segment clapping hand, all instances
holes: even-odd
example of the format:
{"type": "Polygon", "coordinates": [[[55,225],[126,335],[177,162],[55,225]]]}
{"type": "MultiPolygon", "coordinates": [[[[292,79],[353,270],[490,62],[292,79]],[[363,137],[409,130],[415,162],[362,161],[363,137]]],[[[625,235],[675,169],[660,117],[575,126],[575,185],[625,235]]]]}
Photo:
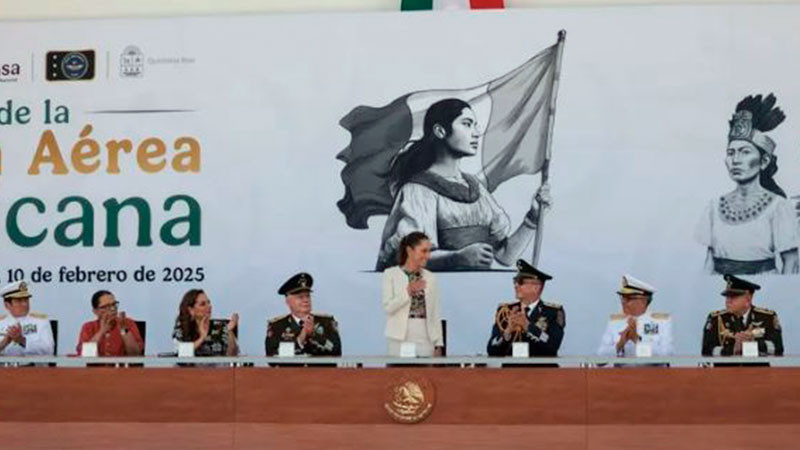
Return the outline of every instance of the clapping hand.
{"type": "Polygon", "coordinates": [[[303,323],[301,331],[298,336],[298,340],[301,346],[305,345],[306,340],[315,333],[314,326],[314,319],[312,315],[308,315],[303,319],[303,323]]]}
{"type": "Polygon", "coordinates": [[[210,329],[210,315],[204,315],[197,318],[198,330],[200,334],[200,341],[204,340],[208,336],[210,329]]]}
{"type": "Polygon", "coordinates": [[[20,323],[17,323],[6,329],[6,337],[11,341],[17,342],[17,343],[21,344],[23,340],[23,337],[20,323]]]}
{"type": "Polygon", "coordinates": [[[518,309],[513,309],[509,315],[508,320],[508,325],[504,334],[505,341],[511,340],[513,334],[518,331],[522,331],[527,330],[529,325],[529,321],[527,316],[522,310],[518,309]]]}
{"type": "Polygon", "coordinates": [[[103,334],[109,333],[113,329],[115,325],[115,315],[103,314],[100,318],[100,332],[103,334]]]}
{"type": "Polygon", "coordinates": [[[640,338],[637,332],[637,323],[635,317],[629,317],[628,320],[628,325],[626,329],[627,336],[627,340],[634,342],[638,342],[640,338]]]}
{"type": "Polygon", "coordinates": [[[237,326],[238,326],[238,322],[239,318],[238,313],[233,313],[229,321],[228,320],[227,328],[228,332],[233,333],[237,326]]]}

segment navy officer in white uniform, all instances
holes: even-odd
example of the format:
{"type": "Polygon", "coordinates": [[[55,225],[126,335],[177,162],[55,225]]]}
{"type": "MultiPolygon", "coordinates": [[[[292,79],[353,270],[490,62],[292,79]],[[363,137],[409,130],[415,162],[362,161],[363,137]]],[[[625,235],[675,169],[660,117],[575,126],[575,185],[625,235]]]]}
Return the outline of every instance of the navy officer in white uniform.
{"type": "Polygon", "coordinates": [[[28,284],[24,280],[6,285],[0,290],[3,300],[7,315],[0,316],[0,356],[53,355],[54,351],[54,341],[51,326],[45,315],[30,312],[30,300],[32,296],[28,290],[28,284]]]}
{"type": "Polygon", "coordinates": [[[656,288],[645,282],[628,275],[623,275],[621,288],[618,292],[623,312],[611,315],[604,333],[597,353],[602,356],[636,356],[636,345],[641,342],[649,344],[654,356],[664,356],[673,354],[672,324],[670,315],[665,313],[652,312],[648,310],[656,288]]]}

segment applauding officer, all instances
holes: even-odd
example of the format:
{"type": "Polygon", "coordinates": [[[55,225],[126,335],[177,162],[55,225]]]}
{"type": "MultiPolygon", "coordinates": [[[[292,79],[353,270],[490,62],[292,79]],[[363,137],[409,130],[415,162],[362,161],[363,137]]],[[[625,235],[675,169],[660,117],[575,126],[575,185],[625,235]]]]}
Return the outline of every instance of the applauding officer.
{"type": "Polygon", "coordinates": [[[54,341],[50,324],[44,315],[29,312],[31,296],[26,281],[19,281],[8,285],[2,288],[2,293],[4,305],[9,314],[8,316],[0,316],[0,356],[45,355],[53,355],[54,349],[54,341]]]}
{"type": "Polygon", "coordinates": [[[672,335],[672,324],[669,314],[647,311],[656,288],[629,275],[623,275],[621,289],[617,292],[620,296],[622,310],[622,314],[613,314],[609,320],[598,351],[600,356],[636,356],[636,344],[643,342],[651,345],[652,354],[659,356],[669,355],[673,353],[672,335]]]}
{"type": "Polygon", "coordinates": [[[316,313],[312,314],[312,303],[311,298],[313,279],[309,273],[298,273],[285,282],[278,291],[279,295],[284,295],[290,313],[270,320],[267,329],[267,335],[265,340],[266,356],[272,356],[277,354],[280,342],[292,342],[294,346],[294,353],[318,356],[341,356],[341,346],[337,323],[333,316],[329,315],[316,313]]]}
{"type": "Polygon", "coordinates": [[[759,355],[783,355],[782,333],[777,313],[768,309],[756,307],[752,303],[754,292],[760,289],[759,285],[731,275],[723,275],[726,282],[726,289],[721,293],[725,298],[726,309],[713,312],[709,314],[704,328],[702,347],[702,355],[707,356],[722,356],[741,355],[744,342],[757,342],[759,355]]]}
{"type": "Polygon", "coordinates": [[[518,301],[514,303],[501,304],[497,310],[491,336],[487,346],[487,353],[491,356],[509,356],[512,352],[512,342],[528,342],[530,356],[556,356],[563,338],[565,323],[565,314],[563,306],[541,300],[541,295],[546,281],[553,278],[549,275],[540,271],[520,258],[517,263],[517,273],[514,278],[515,293],[518,301]]]}

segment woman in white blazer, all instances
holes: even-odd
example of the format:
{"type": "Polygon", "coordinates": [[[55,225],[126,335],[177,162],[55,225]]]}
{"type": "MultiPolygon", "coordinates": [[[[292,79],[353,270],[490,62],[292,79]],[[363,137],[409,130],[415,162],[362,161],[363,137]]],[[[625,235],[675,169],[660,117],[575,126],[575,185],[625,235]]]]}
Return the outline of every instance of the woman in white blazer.
{"type": "Polygon", "coordinates": [[[385,333],[388,343],[388,355],[399,356],[401,344],[405,342],[416,344],[416,356],[441,356],[443,352],[443,340],[439,309],[439,301],[436,281],[432,273],[424,268],[430,256],[431,244],[428,236],[421,232],[412,232],[403,238],[398,249],[398,265],[385,269],[382,278],[382,304],[386,314],[386,324],[385,333]]]}

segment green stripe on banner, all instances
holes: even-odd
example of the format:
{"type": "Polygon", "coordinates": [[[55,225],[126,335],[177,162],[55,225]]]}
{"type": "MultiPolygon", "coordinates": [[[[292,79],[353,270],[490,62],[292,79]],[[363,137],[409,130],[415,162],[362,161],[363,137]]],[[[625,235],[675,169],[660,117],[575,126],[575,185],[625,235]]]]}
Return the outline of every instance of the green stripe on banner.
{"type": "Polygon", "coordinates": [[[402,0],[401,5],[401,11],[420,10],[432,10],[433,6],[433,0],[402,0]]]}

